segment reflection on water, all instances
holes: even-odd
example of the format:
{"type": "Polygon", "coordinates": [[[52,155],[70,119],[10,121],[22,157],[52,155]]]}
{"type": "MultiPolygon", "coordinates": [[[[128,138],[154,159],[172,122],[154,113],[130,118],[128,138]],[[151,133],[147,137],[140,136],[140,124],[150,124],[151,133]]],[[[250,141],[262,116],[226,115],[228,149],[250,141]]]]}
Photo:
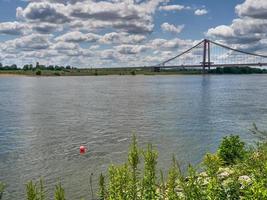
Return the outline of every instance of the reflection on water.
{"type": "Polygon", "coordinates": [[[44,177],[50,191],[58,180],[62,181],[69,199],[78,199],[85,196],[89,197],[89,176],[93,172],[95,182],[99,173],[105,171],[108,164],[113,163],[121,163],[126,157],[128,146],[132,133],[136,133],[141,145],[151,142],[159,149],[159,166],[165,170],[173,152],[183,165],[190,163],[198,163],[204,153],[215,150],[221,138],[225,135],[237,132],[244,139],[250,142],[253,138],[247,131],[253,122],[257,122],[261,128],[266,128],[267,110],[266,104],[267,98],[267,80],[265,75],[231,75],[229,76],[118,76],[96,77],[4,77],[0,78],[0,179],[8,185],[7,199],[19,199],[24,192],[24,185],[28,180],[44,177]],[[89,150],[86,155],[79,155],[79,145],[86,145],[89,150]]]}

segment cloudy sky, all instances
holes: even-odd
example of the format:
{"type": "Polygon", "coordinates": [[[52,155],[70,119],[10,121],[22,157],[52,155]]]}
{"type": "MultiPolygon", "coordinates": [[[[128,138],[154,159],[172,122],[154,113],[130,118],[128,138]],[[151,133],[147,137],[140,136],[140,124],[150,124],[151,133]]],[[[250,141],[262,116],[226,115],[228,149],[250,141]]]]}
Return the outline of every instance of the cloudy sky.
{"type": "Polygon", "coordinates": [[[165,59],[173,56],[197,43],[204,38],[208,38],[245,50],[266,54],[267,50],[267,0],[0,0],[0,62],[4,64],[15,64],[22,66],[27,63],[34,63],[38,61],[42,64],[65,65],[70,65],[83,68],[88,67],[141,66],[155,64],[165,59]]]}

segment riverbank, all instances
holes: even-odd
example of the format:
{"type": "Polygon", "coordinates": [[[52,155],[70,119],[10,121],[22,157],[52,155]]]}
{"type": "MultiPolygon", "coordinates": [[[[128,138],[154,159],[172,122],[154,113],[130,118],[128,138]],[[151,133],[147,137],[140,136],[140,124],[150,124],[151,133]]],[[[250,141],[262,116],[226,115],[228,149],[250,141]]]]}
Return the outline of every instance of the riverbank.
{"type": "MultiPolygon", "coordinates": [[[[180,75],[178,74],[185,75],[197,75],[202,74],[202,69],[162,69],[159,71],[154,71],[150,68],[109,68],[87,69],[81,69],[73,68],[69,69],[65,68],[53,69],[44,69],[34,68],[30,70],[18,69],[8,70],[10,69],[0,69],[0,76],[20,75],[29,76],[95,76],[118,75],[180,75]]],[[[207,70],[206,74],[260,74],[267,73],[266,69],[253,68],[247,67],[231,67],[233,68],[227,67],[229,68],[219,68],[207,70]]]]}
{"type": "MultiPolygon", "coordinates": [[[[149,199],[160,200],[173,200],[180,199],[184,200],[189,199],[195,200],[204,199],[202,200],[213,199],[223,200],[230,199],[243,199],[247,200],[254,199],[267,199],[267,143],[265,139],[254,148],[245,146],[245,143],[240,140],[239,136],[231,135],[222,139],[217,151],[213,154],[209,153],[205,155],[199,169],[189,165],[185,174],[181,170],[179,164],[174,155],[172,163],[165,177],[163,172],[157,170],[157,164],[158,152],[149,144],[146,149],[140,149],[134,136],[128,152],[128,159],[123,165],[111,165],[106,175],[101,174],[99,178],[98,192],[92,190],[92,177],[90,177],[90,193],[89,198],[102,200],[109,199],[115,200],[118,199],[130,200],[135,199],[145,200],[149,199]],[[140,169],[140,165],[145,168],[140,169]],[[97,198],[93,195],[97,193],[97,198]]],[[[31,181],[26,184],[26,199],[45,199],[46,191],[42,178],[39,183],[31,181]]],[[[60,183],[56,185],[54,194],[55,200],[65,200],[66,198],[64,187],[60,183]]],[[[255,125],[252,133],[267,137],[266,132],[259,131],[255,125]]],[[[5,186],[0,182],[0,200],[4,193],[5,186]]]]}
{"type": "Polygon", "coordinates": [[[20,69],[18,70],[0,70],[0,76],[14,75],[35,76],[97,76],[118,75],[161,75],[190,74],[199,74],[203,73],[199,70],[174,71],[168,70],[164,70],[160,72],[156,72],[146,69],[133,69],[129,68],[125,69],[121,68],[122,69],[81,69],[59,70],[29,70],[25,71],[20,69]]]}

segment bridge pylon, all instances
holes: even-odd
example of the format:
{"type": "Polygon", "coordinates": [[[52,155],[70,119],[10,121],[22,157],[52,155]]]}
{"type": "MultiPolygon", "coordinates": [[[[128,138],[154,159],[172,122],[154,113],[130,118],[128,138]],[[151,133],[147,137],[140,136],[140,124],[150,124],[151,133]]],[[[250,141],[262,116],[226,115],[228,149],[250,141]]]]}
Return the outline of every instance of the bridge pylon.
{"type": "Polygon", "coordinates": [[[210,41],[208,39],[204,39],[203,42],[204,46],[203,44],[203,60],[201,64],[202,64],[202,73],[204,74],[206,72],[206,68],[208,68],[210,70],[211,63],[210,56],[211,51],[210,50],[210,41]]]}

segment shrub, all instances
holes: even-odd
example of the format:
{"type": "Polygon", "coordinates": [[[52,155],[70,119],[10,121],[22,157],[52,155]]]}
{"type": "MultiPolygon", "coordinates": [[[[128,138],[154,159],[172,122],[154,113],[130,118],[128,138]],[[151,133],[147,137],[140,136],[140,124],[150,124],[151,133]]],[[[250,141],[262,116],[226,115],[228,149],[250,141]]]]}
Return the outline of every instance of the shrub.
{"type": "Polygon", "coordinates": [[[94,75],[97,76],[98,76],[98,70],[95,70],[94,75]]]}
{"type": "Polygon", "coordinates": [[[0,200],[2,199],[5,188],[5,184],[3,184],[0,180],[0,200]]]}
{"type": "Polygon", "coordinates": [[[134,69],[132,72],[131,70],[131,75],[136,75],[136,71],[134,69]]]}
{"type": "Polygon", "coordinates": [[[153,149],[151,144],[150,143],[147,147],[147,149],[143,152],[144,160],[144,174],[142,188],[142,196],[144,200],[154,200],[156,196],[156,168],[158,153],[154,150],[153,149]]]}
{"type": "Polygon", "coordinates": [[[236,164],[237,161],[244,159],[246,153],[245,148],[245,143],[241,141],[239,136],[235,136],[231,135],[227,137],[224,137],[218,149],[218,154],[219,158],[223,161],[225,165],[229,165],[236,164]]]}
{"type": "Polygon", "coordinates": [[[167,182],[167,196],[169,200],[174,200],[178,199],[178,195],[176,191],[178,184],[177,180],[179,179],[180,173],[180,169],[178,164],[174,156],[173,157],[173,162],[171,168],[169,170],[167,182]]]}
{"type": "Polygon", "coordinates": [[[38,70],[36,73],[37,76],[40,76],[42,74],[41,70],[38,70]]]}
{"type": "Polygon", "coordinates": [[[43,200],[45,199],[45,195],[43,183],[43,182],[42,178],[39,183],[39,186],[37,182],[35,183],[33,183],[33,181],[28,182],[26,186],[26,190],[27,200],[43,200]]]}
{"type": "Polygon", "coordinates": [[[130,183],[131,181],[130,188],[130,196],[132,200],[136,200],[137,198],[137,189],[139,185],[138,180],[138,165],[140,161],[139,158],[139,152],[137,144],[137,140],[135,135],[133,135],[132,143],[130,147],[128,157],[128,161],[131,172],[130,183]]]}
{"type": "Polygon", "coordinates": [[[129,180],[129,169],[127,165],[125,164],[121,166],[116,166],[112,165],[109,169],[109,185],[108,194],[109,198],[107,198],[111,200],[122,199],[120,200],[126,199],[130,199],[129,196],[129,185],[130,187],[129,180]]]}
{"type": "Polygon", "coordinates": [[[60,183],[57,185],[56,186],[54,198],[56,200],[66,200],[65,197],[65,192],[61,185],[61,183],[60,183]]]}
{"type": "Polygon", "coordinates": [[[99,199],[102,200],[104,200],[106,195],[105,184],[105,178],[101,172],[99,179],[99,192],[98,196],[99,194],[99,199]]]}
{"type": "Polygon", "coordinates": [[[204,191],[202,187],[203,183],[204,182],[200,179],[199,178],[197,173],[195,169],[190,165],[189,166],[187,172],[188,173],[188,177],[186,178],[180,179],[180,182],[182,186],[184,194],[186,198],[185,199],[199,200],[204,199],[204,191]]]}
{"type": "Polygon", "coordinates": [[[203,164],[208,175],[212,177],[216,176],[222,163],[222,161],[218,155],[216,154],[211,154],[207,153],[204,158],[203,164]]]}

